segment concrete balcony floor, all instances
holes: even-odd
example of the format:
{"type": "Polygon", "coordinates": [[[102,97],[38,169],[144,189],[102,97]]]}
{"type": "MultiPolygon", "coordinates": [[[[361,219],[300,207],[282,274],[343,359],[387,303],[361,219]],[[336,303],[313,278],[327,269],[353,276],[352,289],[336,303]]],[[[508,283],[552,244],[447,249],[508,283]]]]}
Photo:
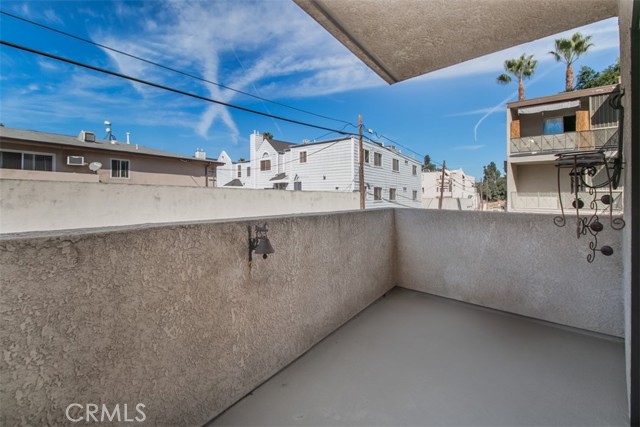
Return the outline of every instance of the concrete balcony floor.
{"type": "Polygon", "coordinates": [[[588,426],[628,425],[623,345],[621,341],[403,289],[395,288],[283,370],[211,422],[210,426],[368,426],[372,425],[453,426],[588,426]]]}

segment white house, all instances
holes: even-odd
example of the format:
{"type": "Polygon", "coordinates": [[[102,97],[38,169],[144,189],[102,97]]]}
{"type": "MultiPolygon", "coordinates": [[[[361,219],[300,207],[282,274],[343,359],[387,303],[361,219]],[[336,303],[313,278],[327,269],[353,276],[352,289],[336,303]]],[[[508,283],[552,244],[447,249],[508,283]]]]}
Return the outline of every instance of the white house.
{"type": "MultiPolygon", "coordinates": [[[[300,191],[333,191],[352,192],[359,191],[359,175],[358,138],[352,137],[310,143],[296,144],[263,138],[259,133],[255,132],[251,136],[250,150],[252,173],[249,184],[254,188],[270,188],[300,191]]],[[[366,197],[365,208],[397,206],[421,208],[420,188],[421,184],[421,162],[404,155],[392,147],[364,141],[364,170],[366,197]]]]}
{"type": "Polygon", "coordinates": [[[442,171],[428,172],[422,172],[422,207],[428,209],[438,209],[442,195],[442,208],[452,210],[477,210],[479,199],[475,185],[475,178],[464,173],[463,169],[449,170],[445,170],[443,183],[442,171]]]}
{"type": "Polygon", "coordinates": [[[223,150],[218,157],[217,161],[224,164],[217,169],[217,182],[220,187],[231,188],[247,188],[251,173],[251,166],[249,161],[240,161],[234,162],[227,152],[223,150]]]}

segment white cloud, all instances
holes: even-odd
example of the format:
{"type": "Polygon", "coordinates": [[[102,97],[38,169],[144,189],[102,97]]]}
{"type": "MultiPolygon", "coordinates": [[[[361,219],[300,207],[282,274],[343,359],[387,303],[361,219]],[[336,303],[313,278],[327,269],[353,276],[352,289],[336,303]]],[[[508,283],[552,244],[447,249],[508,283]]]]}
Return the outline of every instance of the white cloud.
{"type": "Polygon", "coordinates": [[[453,147],[454,150],[475,151],[480,149],[486,146],[484,145],[479,145],[475,144],[473,145],[466,145],[453,147]]]}
{"type": "MultiPolygon", "coordinates": [[[[296,98],[330,94],[380,85],[384,82],[292,3],[279,1],[267,2],[189,2],[181,0],[172,0],[165,3],[156,3],[152,16],[148,16],[133,36],[130,32],[94,33],[95,40],[108,46],[116,46],[121,50],[200,76],[205,79],[270,99],[296,98]]],[[[230,102],[239,97],[238,93],[209,84],[178,76],[137,60],[106,50],[107,54],[122,73],[172,85],[178,84],[198,93],[204,88],[210,97],[225,102],[230,102]]],[[[239,131],[226,108],[218,106],[209,106],[204,109],[195,127],[199,135],[205,137],[213,124],[220,121],[233,134],[239,131]]],[[[132,11],[119,3],[115,12],[126,17],[132,11]]],[[[149,96],[149,91],[138,88],[143,96],[149,96]]]]}

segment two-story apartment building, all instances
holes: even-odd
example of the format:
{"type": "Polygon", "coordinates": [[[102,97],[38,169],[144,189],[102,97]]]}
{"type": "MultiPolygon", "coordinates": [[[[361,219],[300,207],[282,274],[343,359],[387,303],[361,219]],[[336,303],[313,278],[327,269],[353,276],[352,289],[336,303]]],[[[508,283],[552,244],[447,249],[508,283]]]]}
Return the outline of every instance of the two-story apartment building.
{"type": "Polygon", "coordinates": [[[426,172],[422,172],[422,207],[428,209],[438,209],[440,205],[440,198],[442,198],[442,208],[452,210],[474,210],[478,209],[479,198],[475,184],[475,178],[465,173],[462,169],[448,170],[445,169],[444,178],[444,182],[442,171],[426,172]]]}
{"type": "MultiPolygon", "coordinates": [[[[318,142],[310,142],[298,144],[267,139],[255,131],[251,136],[251,170],[250,185],[254,188],[270,188],[300,191],[335,191],[352,192],[359,191],[359,142],[357,137],[348,137],[318,142]]],[[[367,141],[363,143],[364,152],[365,208],[396,206],[421,208],[421,163],[391,147],[367,141]]]]}
{"type": "MultiPolygon", "coordinates": [[[[619,90],[617,85],[605,86],[515,102],[507,103],[507,185],[508,197],[507,210],[514,212],[543,212],[556,213],[561,208],[558,193],[558,174],[554,163],[558,153],[602,149],[611,154],[617,149],[618,127],[618,118],[617,111],[609,105],[609,101],[619,90]]],[[[571,194],[573,184],[570,175],[570,169],[561,170],[560,190],[563,206],[570,206],[574,198],[571,194]]],[[[622,210],[622,188],[613,191],[613,210],[622,210]]]]}
{"type": "Polygon", "coordinates": [[[81,131],[78,137],[3,127],[0,127],[0,178],[11,179],[62,181],[80,181],[125,184],[141,184],[216,187],[216,168],[221,163],[207,158],[204,151],[198,150],[193,158],[146,147],[140,145],[98,140],[93,132],[81,131]]]}

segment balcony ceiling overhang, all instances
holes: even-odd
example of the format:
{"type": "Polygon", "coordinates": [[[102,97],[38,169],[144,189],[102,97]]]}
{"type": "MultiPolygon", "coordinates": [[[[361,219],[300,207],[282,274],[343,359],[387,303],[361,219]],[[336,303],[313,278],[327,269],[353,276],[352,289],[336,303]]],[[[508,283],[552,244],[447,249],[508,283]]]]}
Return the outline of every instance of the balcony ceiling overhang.
{"type": "Polygon", "coordinates": [[[334,0],[293,0],[305,11],[388,83],[395,83],[504,49],[618,15],[617,0],[360,0],[356,1],[334,0]]]}

